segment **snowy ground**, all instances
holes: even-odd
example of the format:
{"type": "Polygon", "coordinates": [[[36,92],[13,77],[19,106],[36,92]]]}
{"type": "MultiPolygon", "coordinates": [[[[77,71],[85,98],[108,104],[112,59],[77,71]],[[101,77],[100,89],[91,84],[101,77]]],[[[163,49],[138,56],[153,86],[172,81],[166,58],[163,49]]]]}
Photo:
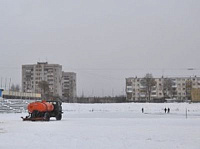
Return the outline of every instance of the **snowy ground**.
{"type": "Polygon", "coordinates": [[[43,149],[122,149],[200,149],[200,104],[175,103],[155,104],[140,104],[129,103],[125,104],[63,104],[63,110],[64,112],[62,121],[56,121],[53,117],[50,122],[24,122],[19,118],[22,116],[26,116],[26,113],[6,114],[0,114],[0,149],[36,149],[34,148],[43,149]],[[166,107],[171,109],[170,114],[165,114],[163,109],[166,107]],[[146,112],[143,115],[141,112],[142,106],[146,112]],[[186,107],[188,111],[188,116],[186,120],[186,107]]]}

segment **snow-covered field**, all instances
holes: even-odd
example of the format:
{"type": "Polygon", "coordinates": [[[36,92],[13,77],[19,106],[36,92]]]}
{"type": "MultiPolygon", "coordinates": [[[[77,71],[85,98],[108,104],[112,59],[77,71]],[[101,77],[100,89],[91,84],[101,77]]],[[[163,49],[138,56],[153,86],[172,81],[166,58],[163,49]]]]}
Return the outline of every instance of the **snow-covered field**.
{"type": "Polygon", "coordinates": [[[200,103],[193,104],[183,103],[165,103],[161,104],[149,103],[142,104],[136,103],[127,103],[123,104],[63,104],[63,110],[64,112],[62,121],[57,121],[52,117],[50,122],[25,122],[21,120],[20,116],[26,116],[28,113],[18,113],[0,114],[0,149],[69,149],[200,149],[200,103]],[[170,108],[170,113],[164,113],[164,108],[170,108]],[[143,107],[144,109],[144,113],[140,112],[143,107]],[[186,108],[188,114],[186,120],[186,108]]]}

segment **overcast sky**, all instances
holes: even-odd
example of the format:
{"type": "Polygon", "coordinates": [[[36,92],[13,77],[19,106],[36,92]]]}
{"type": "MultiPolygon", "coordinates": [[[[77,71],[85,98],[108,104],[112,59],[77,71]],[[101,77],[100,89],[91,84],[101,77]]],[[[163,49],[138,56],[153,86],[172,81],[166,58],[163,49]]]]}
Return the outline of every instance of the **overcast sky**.
{"type": "Polygon", "coordinates": [[[47,61],[50,63],[61,64],[64,71],[72,71],[77,73],[77,83],[78,95],[97,96],[124,94],[125,84],[125,78],[138,76],[142,77],[147,73],[152,73],[154,77],[167,76],[179,76],[200,75],[200,0],[100,0],[4,0],[0,0],[0,75],[4,85],[6,79],[12,78],[12,83],[17,83],[21,85],[21,64],[34,64],[38,61],[47,61]],[[187,68],[194,68],[197,70],[187,70],[187,68]]]}

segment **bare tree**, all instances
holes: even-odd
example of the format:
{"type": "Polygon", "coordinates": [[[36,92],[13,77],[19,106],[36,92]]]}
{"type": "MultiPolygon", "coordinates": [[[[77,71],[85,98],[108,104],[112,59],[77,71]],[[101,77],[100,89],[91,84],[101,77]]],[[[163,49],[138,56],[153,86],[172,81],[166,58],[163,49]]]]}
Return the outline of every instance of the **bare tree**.
{"type": "Polygon", "coordinates": [[[43,99],[47,99],[49,96],[49,85],[47,81],[42,81],[38,83],[38,86],[41,90],[41,94],[43,99]]]}
{"type": "Polygon", "coordinates": [[[10,88],[10,91],[15,91],[15,85],[13,83],[10,88]]]}
{"type": "Polygon", "coordinates": [[[17,83],[17,85],[12,84],[10,88],[10,91],[14,91],[19,92],[20,91],[20,87],[17,83]]]}
{"type": "Polygon", "coordinates": [[[163,92],[164,98],[168,98],[172,97],[173,93],[173,83],[172,79],[168,78],[164,78],[163,85],[163,92]]]}
{"type": "Polygon", "coordinates": [[[20,87],[18,83],[15,87],[15,91],[19,92],[20,91],[20,87]]]}
{"type": "Polygon", "coordinates": [[[144,88],[146,92],[147,101],[149,102],[151,99],[151,95],[153,87],[156,85],[156,82],[152,75],[152,74],[147,73],[144,78],[143,77],[140,83],[141,83],[141,84],[144,88]]]}

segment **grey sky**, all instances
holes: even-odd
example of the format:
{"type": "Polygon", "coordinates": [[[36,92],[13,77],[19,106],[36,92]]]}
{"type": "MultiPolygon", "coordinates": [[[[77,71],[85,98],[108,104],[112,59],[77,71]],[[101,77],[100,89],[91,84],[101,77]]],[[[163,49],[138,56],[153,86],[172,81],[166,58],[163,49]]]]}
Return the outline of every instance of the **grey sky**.
{"type": "Polygon", "coordinates": [[[57,63],[62,65],[64,71],[73,71],[77,73],[78,82],[78,95],[81,95],[83,91],[85,95],[117,95],[122,94],[125,86],[125,78],[135,76],[143,77],[146,73],[150,72],[159,77],[164,74],[166,76],[195,75],[199,75],[200,53],[200,1],[198,0],[132,0],[53,0],[0,0],[0,76],[5,82],[5,78],[12,78],[12,82],[21,84],[21,64],[32,64],[38,61],[44,61],[48,60],[49,63],[57,63]],[[198,70],[188,71],[186,69],[192,67],[198,70]]]}

